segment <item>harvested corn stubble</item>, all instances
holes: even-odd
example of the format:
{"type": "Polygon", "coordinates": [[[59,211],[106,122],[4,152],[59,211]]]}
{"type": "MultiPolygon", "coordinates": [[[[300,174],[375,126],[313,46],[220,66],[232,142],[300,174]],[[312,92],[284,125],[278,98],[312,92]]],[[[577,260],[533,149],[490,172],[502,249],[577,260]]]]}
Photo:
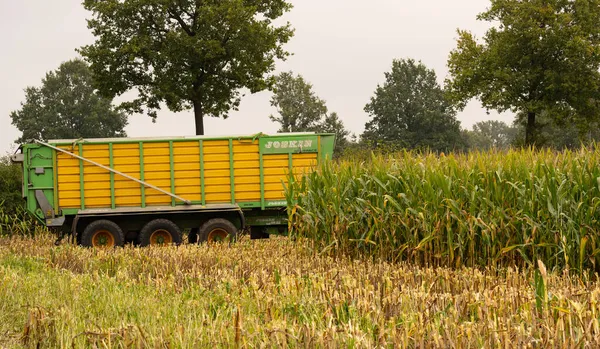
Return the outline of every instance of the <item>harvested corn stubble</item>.
{"type": "Polygon", "coordinates": [[[136,248],[129,247],[108,251],[87,249],[68,244],[54,247],[50,235],[33,238],[0,238],[0,334],[0,347],[53,348],[180,348],[233,347],[248,348],[427,347],[454,348],[477,347],[597,347],[600,343],[599,308],[600,286],[589,278],[547,271],[540,264],[535,270],[454,268],[429,268],[406,263],[393,263],[323,254],[315,255],[304,240],[272,239],[268,241],[242,241],[234,245],[136,248]]]}

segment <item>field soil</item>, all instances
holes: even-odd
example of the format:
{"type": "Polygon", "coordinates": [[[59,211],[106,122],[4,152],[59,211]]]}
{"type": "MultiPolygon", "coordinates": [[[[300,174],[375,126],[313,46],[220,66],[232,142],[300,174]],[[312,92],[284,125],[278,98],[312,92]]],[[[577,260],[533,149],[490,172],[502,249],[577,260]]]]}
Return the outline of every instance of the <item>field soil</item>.
{"type": "Polygon", "coordinates": [[[87,249],[68,244],[54,247],[51,235],[35,238],[0,238],[0,347],[5,348],[118,348],[285,347],[316,348],[353,347],[362,348],[385,347],[595,347],[600,344],[600,288],[595,277],[571,276],[568,271],[546,272],[543,265],[527,270],[503,269],[454,269],[418,267],[408,264],[391,264],[370,259],[353,259],[315,254],[308,243],[281,238],[264,241],[243,240],[233,245],[154,248],[129,247],[106,251],[87,249]]]}

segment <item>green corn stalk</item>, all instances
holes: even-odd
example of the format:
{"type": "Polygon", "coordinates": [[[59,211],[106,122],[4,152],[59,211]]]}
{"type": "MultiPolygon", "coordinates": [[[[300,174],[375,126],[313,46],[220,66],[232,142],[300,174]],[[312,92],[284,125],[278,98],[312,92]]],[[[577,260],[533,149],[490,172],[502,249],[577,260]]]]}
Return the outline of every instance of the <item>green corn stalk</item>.
{"type": "Polygon", "coordinates": [[[440,156],[436,154],[404,151],[393,154],[371,154],[323,164],[318,170],[290,183],[286,192],[293,234],[312,239],[320,251],[326,249],[345,254],[377,256],[396,261],[415,261],[429,265],[468,266],[532,265],[533,261],[541,260],[550,268],[570,268],[581,272],[597,268],[588,251],[596,251],[586,247],[591,236],[600,230],[600,156],[600,149],[594,147],[577,151],[556,152],[549,150],[516,149],[503,152],[490,151],[440,156]]]}

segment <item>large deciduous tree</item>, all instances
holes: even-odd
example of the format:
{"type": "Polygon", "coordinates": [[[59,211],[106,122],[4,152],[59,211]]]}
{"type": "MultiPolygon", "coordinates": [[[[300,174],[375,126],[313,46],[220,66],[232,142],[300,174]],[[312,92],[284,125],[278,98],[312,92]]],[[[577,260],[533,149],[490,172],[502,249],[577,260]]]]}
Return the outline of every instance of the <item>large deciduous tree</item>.
{"type": "Polygon", "coordinates": [[[112,104],[112,99],[100,96],[92,85],[93,76],[85,62],[78,59],[65,62],[55,71],[48,72],[42,82],[41,87],[26,87],[25,92],[25,102],[21,102],[21,109],[11,113],[12,124],[22,131],[22,136],[15,142],[24,142],[35,139],[41,140],[56,139],[74,139],[82,137],[94,138],[113,137],[122,137],[126,136],[124,128],[127,124],[127,117],[123,113],[116,111],[112,104]]]}
{"type": "Polygon", "coordinates": [[[370,102],[366,105],[365,110],[372,118],[366,125],[365,131],[361,137],[363,141],[379,144],[383,143],[396,147],[415,149],[422,149],[427,148],[434,151],[447,151],[463,147],[459,122],[456,118],[456,112],[446,100],[443,90],[437,82],[435,73],[420,62],[416,62],[412,59],[405,60],[394,60],[391,71],[385,73],[385,83],[378,86],[370,102]]]}
{"type": "Polygon", "coordinates": [[[491,0],[491,8],[477,16],[479,20],[491,22],[495,25],[488,30],[480,43],[469,31],[459,30],[457,48],[451,52],[448,63],[450,74],[447,84],[450,97],[462,106],[471,98],[478,98],[485,108],[501,111],[510,110],[519,114],[526,125],[526,145],[536,145],[536,117],[543,112],[556,120],[567,119],[572,123],[585,124],[599,117],[600,107],[600,0],[491,0]]]}
{"type": "Polygon", "coordinates": [[[334,152],[335,156],[341,156],[350,143],[349,139],[350,133],[345,127],[342,120],[341,120],[336,112],[332,112],[327,116],[325,118],[320,125],[318,131],[325,133],[331,133],[335,134],[336,141],[335,146],[334,152]]]}
{"type": "MultiPolygon", "coordinates": [[[[549,113],[541,112],[536,118],[536,145],[560,150],[565,149],[574,149],[600,142],[600,130],[598,122],[590,122],[584,125],[571,122],[564,120],[559,120],[559,124],[549,113]]],[[[525,140],[526,128],[526,119],[518,115],[516,119],[514,128],[517,132],[516,136],[516,145],[523,145],[525,140]]]]}
{"type": "Polygon", "coordinates": [[[278,116],[270,116],[271,120],[281,125],[279,132],[299,132],[316,131],[322,121],[327,115],[328,111],[325,101],[319,98],[313,91],[313,86],[309,83],[300,75],[296,76],[291,72],[283,72],[276,77],[276,82],[274,86],[274,93],[271,99],[271,105],[277,109],[278,116]]]}
{"type": "Polygon", "coordinates": [[[114,97],[131,90],[137,91],[137,98],[120,105],[130,112],[146,112],[155,119],[156,113],[164,103],[172,111],[194,110],[197,135],[204,135],[203,116],[226,117],[229,111],[239,106],[241,95],[240,89],[247,88],[253,93],[269,88],[272,82],[268,75],[273,70],[276,59],[285,59],[289,54],[281,47],[294,35],[289,23],[278,27],[272,23],[290,9],[291,5],[283,0],[84,0],[83,5],[94,14],[87,24],[98,40],[93,44],[82,48],[80,52],[91,64],[91,68],[97,78],[97,86],[104,95],[114,97]]]}
{"type": "Polygon", "coordinates": [[[269,119],[280,124],[280,128],[278,132],[315,132],[332,133],[336,134],[336,146],[334,152],[338,157],[341,154],[348,143],[348,137],[350,133],[344,126],[342,121],[335,112],[329,113],[325,101],[318,97],[313,91],[313,86],[300,75],[295,76],[292,72],[283,72],[276,77],[276,82],[274,88],[274,93],[271,99],[271,105],[277,109],[277,116],[271,115],[269,119]]]}
{"type": "Polygon", "coordinates": [[[505,150],[509,148],[515,141],[519,130],[515,127],[507,125],[505,122],[494,120],[482,121],[473,125],[473,131],[468,131],[468,142],[469,148],[481,150],[496,149],[505,150]]]}

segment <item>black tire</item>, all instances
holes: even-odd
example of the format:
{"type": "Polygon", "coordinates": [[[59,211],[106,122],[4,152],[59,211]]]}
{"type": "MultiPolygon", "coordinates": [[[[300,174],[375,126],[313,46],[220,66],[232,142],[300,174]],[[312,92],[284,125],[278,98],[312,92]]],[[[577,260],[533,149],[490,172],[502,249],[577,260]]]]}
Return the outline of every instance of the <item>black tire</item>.
{"type": "Polygon", "coordinates": [[[165,219],[155,219],[144,226],[141,230],[138,236],[138,241],[140,246],[159,245],[181,244],[182,240],[182,234],[180,229],[176,224],[169,220],[165,219]]]}
{"type": "Polygon", "coordinates": [[[122,247],[124,244],[124,235],[122,229],[115,223],[109,220],[96,220],[87,225],[81,236],[81,245],[86,247],[103,248],[107,248],[122,247]]]}
{"type": "Polygon", "coordinates": [[[216,242],[227,241],[231,242],[236,241],[239,234],[238,230],[233,223],[225,219],[219,218],[213,218],[204,223],[200,228],[198,234],[199,238],[199,242],[207,242],[212,243],[216,242]]]}

